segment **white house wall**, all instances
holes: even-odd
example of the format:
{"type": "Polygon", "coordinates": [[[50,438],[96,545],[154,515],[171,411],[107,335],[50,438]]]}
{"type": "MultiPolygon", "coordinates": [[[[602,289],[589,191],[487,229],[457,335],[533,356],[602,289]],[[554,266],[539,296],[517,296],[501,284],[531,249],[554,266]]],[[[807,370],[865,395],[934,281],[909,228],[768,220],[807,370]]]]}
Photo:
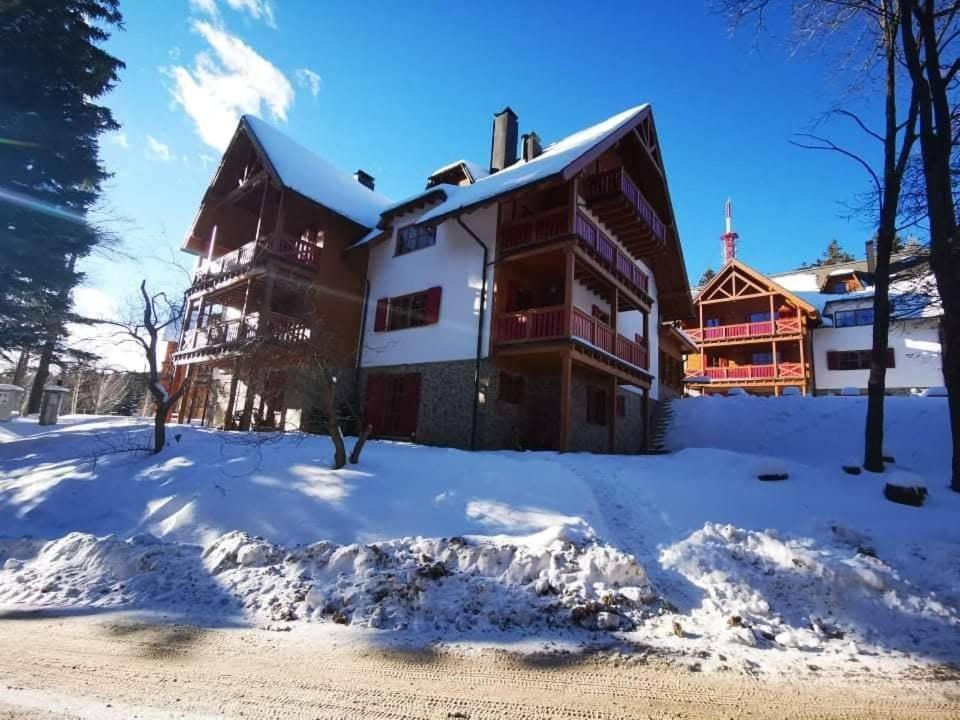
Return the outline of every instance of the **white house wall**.
{"type": "MultiPolygon", "coordinates": [[[[425,210],[405,215],[395,221],[391,235],[371,248],[368,265],[369,303],[365,324],[362,363],[363,367],[471,359],[476,357],[477,331],[481,289],[483,251],[473,238],[453,219],[438,225],[435,245],[399,256],[395,255],[397,229],[416,222],[425,210]],[[422,291],[435,286],[442,287],[439,321],[431,325],[394,331],[374,332],[377,300],[422,291]]],[[[464,221],[489,247],[491,262],[495,256],[497,210],[495,206],[464,216],[464,221]]],[[[489,341],[493,270],[491,265],[487,270],[487,288],[482,354],[486,357],[489,341]]]]}
{"type": "MultiPolygon", "coordinates": [[[[937,319],[918,319],[891,322],[888,347],[893,348],[895,367],[887,369],[886,384],[888,389],[919,389],[944,385],[941,367],[941,347],[937,327],[937,319]]],[[[866,389],[870,370],[829,370],[827,363],[827,352],[832,351],[855,350],[869,350],[872,344],[872,325],[838,328],[824,327],[813,330],[813,348],[815,368],[815,384],[818,391],[841,389],[848,386],[866,389]]]]}

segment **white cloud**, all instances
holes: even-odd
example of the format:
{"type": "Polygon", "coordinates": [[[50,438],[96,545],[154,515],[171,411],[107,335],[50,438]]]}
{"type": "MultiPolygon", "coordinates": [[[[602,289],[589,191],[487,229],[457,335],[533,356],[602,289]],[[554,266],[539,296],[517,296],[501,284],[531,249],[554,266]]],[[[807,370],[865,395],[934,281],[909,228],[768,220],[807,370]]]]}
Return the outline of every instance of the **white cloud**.
{"type": "Polygon", "coordinates": [[[215,17],[218,13],[218,12],[215,0],[189,0],[190,5],[193,10],[210,15],[210,16],[215,17]]]}
{"type": "Polygon", "coordinates": [[[313,97],[317,97],[319,92],[321,82],[321,78],[319,74],[307,68],[301,68],[296,71],[296,79],[299,86],[308,89],[313,97]]]}
{"type": "Polygon", "coordinates": [[[214,55],[206,51],[197,54],[193,67],[173,66],[169,71],[174,83],[171,92],[176,103],[180,105],[194,122],[201,139],[210,146],[222,151],[228,143],[242,114],[262,114],[264,107],[274,119],[284,122],[295,95],[293,86],[281,71],[236,36],[205,21],[195,21],[193,27],[210,45],[214,55]]]}
{"type": "Polygon", "coordinates": [[[129,143],[126,133],[117,131],[119,132],[110,133],[107,137],[109,142],[118,146],[125,150],[129,148],[129,143]]]}
{"type": "Polygon", "coordinates": [[[228,4],[233,10],[245,12],[251,16],[255,20],[263,20],[269,27],[276,28],[273,4],[270,0],[226,0],[228,4]]]}
{"type": "MultiPolygon", "coordinates": [[[[253,20],[262,21],[271,28],[276,28],[273,0],[225,0],[227,5],[234,11],[248,14],[253,20]]],[[[192,10],[208,16],[213,19],[219,19],[219,9],[215,0],[189,0],[192,10]]]]}
{"type": "Polygon", "coordinates": [[[173,159],[173,154],[168,145],[158,140],[151,135],[147,135],[147,156],[151,158],[167,162],[173,159]]]}

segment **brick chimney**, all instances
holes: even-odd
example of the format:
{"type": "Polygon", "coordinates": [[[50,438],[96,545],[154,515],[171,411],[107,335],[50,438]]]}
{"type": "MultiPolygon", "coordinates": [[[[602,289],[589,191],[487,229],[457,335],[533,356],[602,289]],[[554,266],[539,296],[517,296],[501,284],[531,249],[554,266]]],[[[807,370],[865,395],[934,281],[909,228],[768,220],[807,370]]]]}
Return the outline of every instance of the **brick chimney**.
{"type": "Polygon", "coordinates": [[[509,106],[494,115],[491,149],[490,172],[493,173],[508,167],[517,161],[518,123],[518,117],[509,106]]]}
{"type": "Polygon", "coordinates": [[[371,190],[375,190],[375,178],[361,169],[358,169],[354,174],[355,180],[371,190]]]}
{"type": "Polygon", "coordinates": [[[875,241],[871,239],[866,241],[866,252],[867,272],[872,273],[876,271],[876,248],[875,241]]]}
{"type": "Polygon", "coordinates": [[[539,137],[535,132],[522,135],[522,156],[524,161],[529,161],[537,157],[542,153],[542,149],[539,137]]]}

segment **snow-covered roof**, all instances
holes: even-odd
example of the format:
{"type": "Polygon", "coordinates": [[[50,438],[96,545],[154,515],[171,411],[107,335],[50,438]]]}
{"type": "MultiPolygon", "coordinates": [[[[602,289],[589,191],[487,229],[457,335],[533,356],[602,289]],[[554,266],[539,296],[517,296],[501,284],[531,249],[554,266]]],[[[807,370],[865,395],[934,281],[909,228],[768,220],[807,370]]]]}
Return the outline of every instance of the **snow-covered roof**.
{"type": "Polygon", "coordinates": [[[483,178],[487,177],[490,173],[488,169],[478,163],[463,159],[449,163],[437,169],[430,173],[429,178],[433,178],[459,166],[465,167],[471,182],[475,182],[483,178]]]}
{"type": "Polygon", "coordinates": [[[245,114],[241,120],[267,157],[281,184],[365,227],[374,228],[379,221],[380,213],[392,203],[387,197],[368,188],[315,153],[257,117],[245,114]]]}
{"type": "Polygon", "coordinates": [[[818,280],[817,273],[813,271],[801,271],[792,273],[779,275],[770,275],[769,277],[773,279],[780,285],[789,291],[798,293],[802,292],[819,293],[820,287],[818,280]]]}
{"type": "Polygon", "coordinates": [[[635,120],[650,105],[644,104],[617,114],[597,124],[577,132],[546,147],[540,155],[528,161],[520,160],[507,168],[486,176],[467,186],[438,185],[395,204],[387,210],[409,204],[430,193],[442,188],[446,198],[421,216],[419,222],[429,222],[485,202],[507,192],[512,191],[561,173],[565,168],[606,138],[635,120]]]}

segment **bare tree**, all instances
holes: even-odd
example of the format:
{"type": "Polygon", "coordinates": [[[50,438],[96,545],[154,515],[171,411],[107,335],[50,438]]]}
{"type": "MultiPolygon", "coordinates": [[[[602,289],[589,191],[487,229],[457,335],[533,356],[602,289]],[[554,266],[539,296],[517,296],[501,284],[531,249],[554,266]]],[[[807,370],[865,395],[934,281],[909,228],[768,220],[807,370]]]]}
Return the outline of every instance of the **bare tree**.
{"type": "Polygon", "coordinates": [[[900,0],[727,0],[723,0],[719,5],[736,24],[754,16],[762,24],[764,12],[774,5],[789,8],[796,24],[795,30],[801,42],[834,40],[845,48],[846,59],[843,64],[851,74],[850,87],[860,89],[878,88],[883,101],[883,130],[876,131],[856,113],[844,108],[834,109],[829,115],[846,119],[882,147],[881,170],[875,170],[873,161],[818,134],[804,132],[794,144],[806,148],[834,152],[855,162],[865,170],[871,181],[870,206],[876,214],[876,267],[874,275],[874,316],[865,436],[864,467],[873,472],[883,472],[883,425],[888,341],[891,310],[889,297],[890,261],[897,234],[903,184],[917,137],[918,98],[914,91],[906,104],[898,94],[901,56],[898,37],[901,19],[900,0]],[[905,104],[903,120],[899,114],[905,104]]]}
{"type": "Polygon", "coordinates": [[[141,307],[139,317],[133,318],[126,322],[102,320],[97,322],[118,328],[122,335],[138,344],[144,351],[148,369],[147,378],[149,391],[154,400],[154,434],[151,452],[160,453],[166,445],[166,419],[168,414],[188,388],[186,381],[175,389],[165,387],[162,381],[158,353],[159,344],[163,334],[166,329],[179,323],[184,311],[183,301],[169,298],[165,292],[149,293],[147,289],[147,281],[143,280],[139,286],[141,307]]]}
{"type": "Polygon", "coordinates": [[[960,234],[958,228],[954,178],[956,149],[960,144],[960,113],[957,105],[951,103],[951,95],[955,96],[960,68],[956,44],[960,38],[960,0],[901,0],[902,10],[901,36],[904,60],[919,106],[919,132],[923,170],[924,197],[930,229],[931,263],[943,309],[941,327],[943,374],[948,392],[953,451],[951,471],[951,488],[960,493],[960,234]]]}
{"type": "MultiPolygon", "coordinates": [[[[240,346],[238,354],[242,359],[235,367],[242,372],[247,389],[239,416],[239,428],[262,427],[286,429],[286,422],[278,403],[269,401],[270,389],[282,381],[287,394],[300,396],[319,411],[319,421],[334,445],[333,468],[338,469],[347,464],[343,424],[356,425],[360,416],[351,403],[349,370],[352,366],[351,357],[336,350],[340,345],[333,329],[328,327],[328,315],[322,290],[314,284],[285,279],[284,283],[291,292],[288,297],[297,297],[297,308],[287,308],[294,316],[283,315],[273,310],[261,311],[256,332],[240,346]],[[250,388],[260,388],[259,395],[250,388]]],[[[359,441],[350,456],[352,462],[357,463],[364,443],[359,441]]],[[[231,426],[232,418],[226,417],[225,426],[231,426]]],[[[230,398],[235,393],[231,387],[230,398]]]]}

